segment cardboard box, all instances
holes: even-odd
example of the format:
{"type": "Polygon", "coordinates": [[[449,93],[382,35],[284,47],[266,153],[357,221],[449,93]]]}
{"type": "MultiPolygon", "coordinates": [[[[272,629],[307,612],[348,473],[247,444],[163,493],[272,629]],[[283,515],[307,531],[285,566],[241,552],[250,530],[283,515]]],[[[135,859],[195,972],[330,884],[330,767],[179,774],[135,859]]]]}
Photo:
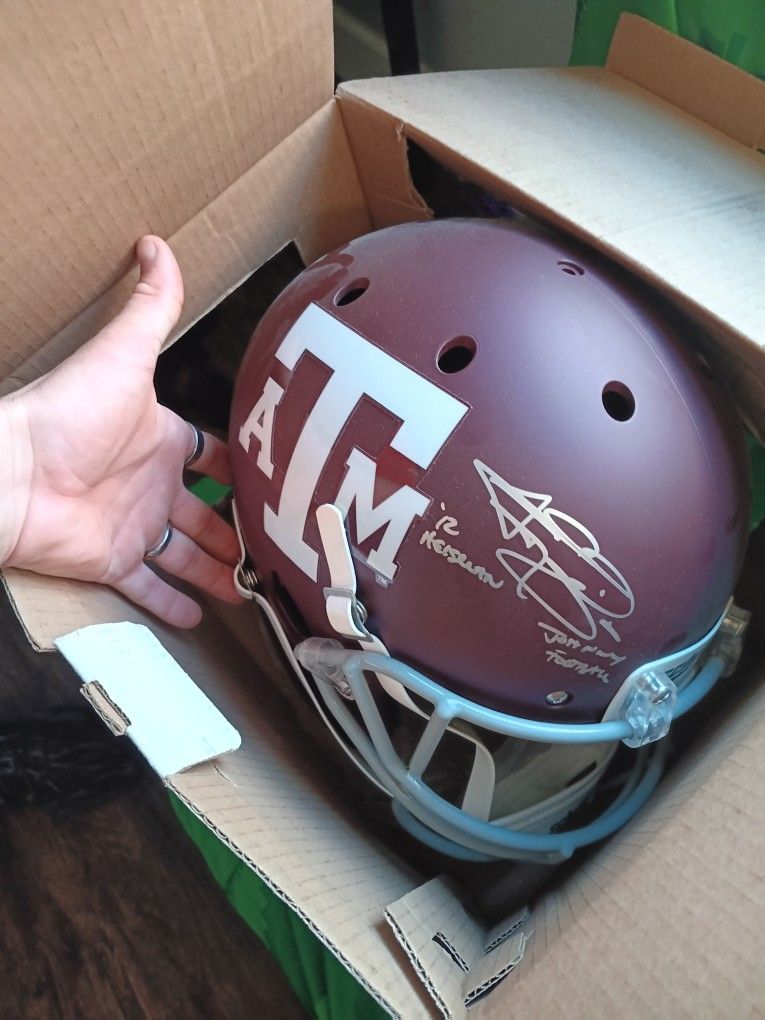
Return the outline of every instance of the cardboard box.
{"type": "MultiPolygon", "coordinates": [[[[409,177],[407,139],[414,140],[447,166],[527,211],[590,242],[670,295],[711,329],[710,359],[732,381],[743,415],[765,436],[765,84],[632,16],[622,18],[606,68],[464,72],[346,84],[332,97],[331,12],[328,0],[265,0],[198,5],[158,0],[153,4],[24,5],[5,10],[0,90],[4,135],[0,171],[5,199],[0,214],[5,292],[0,368],[5,392],[47,371],[111,316],[127,292],[132,244],[147,229],[167,236],[181,262],[188,296],[179,334],[292,239],[306,261],[371,228],[429,216],[409,177]]],[[[448,883],[427,881],[357,824],[332,781],[331,766],[292,741],[290,707],[263,675],[274,670],[257,640],[249,640],[251,606],[232,624],[212,613],[194,634],[173,633],[108,591],[8,569],[5,583],[31,643],[41,651],[77,628],[116,621],[143,622],[241,734],[241,749],[179,771],[152,753],[186,726],[191,696],[182,681],[170,696],[167,664],[154,659],[154,683],[126,710],[108,684],[109,635],[102,654],[88,644],[84,674],[92,700],[118,732],[143,721],[143,745],[173,791],[286,900],[392,1016],[464,1016],[470,998],[508,977],[471,1009],[471,1016],[752,1015],[763,1005],[763,810],[765,726],[761,645],[729,685],[690,750],[643,813],[520,916],[491,933],[466,914],[448,883]]],[[[206,746],[213,754],[237,742],[222,723],[206,746]]],[[[211,719],[202,705],[199,726],[211,719]]]]}

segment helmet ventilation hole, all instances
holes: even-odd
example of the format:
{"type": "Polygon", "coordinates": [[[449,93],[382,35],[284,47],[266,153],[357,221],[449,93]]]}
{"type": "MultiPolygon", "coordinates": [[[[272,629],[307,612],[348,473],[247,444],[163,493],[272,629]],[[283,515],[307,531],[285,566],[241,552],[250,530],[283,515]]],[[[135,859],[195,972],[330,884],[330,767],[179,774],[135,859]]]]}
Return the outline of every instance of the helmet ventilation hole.
{"type": "Polygon", "coordinates": [[[565,260],[561,260],[557,262],[558,267],[565,273],[572,276],[583,276],[585,271],[581,266],[573,262],[565,260]]]}
{"type": "Polygon", "coordinates": [[[438,369],[445,374],[452,374],[462,371],[471,363],[475,355],[477,347],[476,342],[471,336],[461,335],[446,342],[439,351],[437,358],[438,369]]]}
{"type": "Polygon", "coordinates": [[[366,291],[369,286],[369,281],[366,279],[357,279],[342,289],[335,297],[334,302],[336,306],[344,306],[352,303],[359,299],[366,291]]]}
{"type": "Polygon", "coordinates": [[[627,421],[633,416],[635,409],[635,401],[632,393],[626,385],[617,381],[612,381],[605,385],[602,394],[602,401],[604,409],[611,418],[618,421],[627,421]]]}

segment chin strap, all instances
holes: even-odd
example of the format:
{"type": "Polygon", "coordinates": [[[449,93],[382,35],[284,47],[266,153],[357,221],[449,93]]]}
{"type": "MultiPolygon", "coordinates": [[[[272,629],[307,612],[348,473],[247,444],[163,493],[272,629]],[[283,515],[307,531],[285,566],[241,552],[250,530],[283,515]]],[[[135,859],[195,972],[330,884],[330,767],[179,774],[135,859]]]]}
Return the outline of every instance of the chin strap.
{"type": "Polygon", "coordinates": [[[510,738],[496,755],[496,765],[499,776],[490,819],[498,826],[523,832],[548,833],[580,806],[603,777],[612,760],[618,744],[570,745],[539,745],[529,752],[528,745],[510,738]],[[520,756],[507,761],[508,744],[511,750],[520,749],[520,756]],[[524,762],[524,751],[529,754],[524,762]],[[519,809],[518,804],[528,805],[519,809]]]}
{"type": "Polygon", "coordinates": [[[383,783],[370,769],[362,757],[358,754],[342,739],[297,658],[278,617],[273,608],[259,591],[259,582],[255,571],[249,563],[242,532],[235,499],[232,506],[234,524],[239,544],[240,556],[234,571],[234,585],[239,594],[244,598],[255,603],[263,613],[286,659],[323,723],[335,739],[338,745],[365,777],[388,796],[388,791],[383,783]]]}
{"type": "MultiPolygon", "coordinates": [[[[390,655],[382,642],[366,628],[367,611],[357,596],[357,579],[343,514],[335,504],[323,504],[315,511],[324,552],[330,575],[330,586],[324,589],[327,616],[330,624],[340,637],[357,641],[363,650],[390,655]]],[[[473,745],[475,751],[473,764],[462,802],[462,810],[485,821],[490,817],[496,782],[494,758],[472,727],[465,723],[448,726],[448,731],[473,745]]],[[[381,671],[374,674],[383,690],[399,704],[423,718],[430,718],[412,699],[402,684],[381,671]]]]}

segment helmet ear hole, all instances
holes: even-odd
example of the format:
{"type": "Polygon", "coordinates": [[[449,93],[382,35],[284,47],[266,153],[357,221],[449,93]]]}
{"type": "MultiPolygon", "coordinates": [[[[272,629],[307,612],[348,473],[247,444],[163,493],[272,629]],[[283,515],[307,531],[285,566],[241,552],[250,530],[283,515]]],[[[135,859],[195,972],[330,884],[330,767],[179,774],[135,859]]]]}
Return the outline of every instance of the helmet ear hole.
{"type": "Polygon", "coordinates": [[[625,384],[617,381],[613,381],[606,384],[602,392],[602,400],[603,406],[609,416],[617,421],[627,421],[633,416],[635,409],[635,402],[633,394],[625,384]]]}
{"type": "Polygon", "coordinates": [[[358,279],[345,286],[335,297],[334,302],[336,306],[344,306],[352,303],[359,299],[366,291],[369,286],[369,279],[358,279]]]}

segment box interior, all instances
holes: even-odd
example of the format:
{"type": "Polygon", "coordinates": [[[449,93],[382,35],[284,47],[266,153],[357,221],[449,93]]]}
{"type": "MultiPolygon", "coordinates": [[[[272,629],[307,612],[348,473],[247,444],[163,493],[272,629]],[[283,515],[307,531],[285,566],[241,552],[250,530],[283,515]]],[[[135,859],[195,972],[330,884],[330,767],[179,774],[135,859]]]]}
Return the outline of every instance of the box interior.
{"type": "MultiPolygon", "coordinates": [[[[765,176],[761,151],[765,85],[635,18],[622,18],[607,69],[460,73],[349,84],[332,101],[329,4],[304,2],[243,4],[203,13],[165,0],[151,9],[125,9],[120,24],[75,12],[57,20],[34,12],[8,16],[18,60],[2,66],[13,141],[0,167],[11,201],[0,225],[7,253],[22,221],[25,241],[6,261],[9,301],[0,365],[6,392],[45,372],[107,321],[131,285],[129,248],[147,228],[166,235],[179,256],[188,292],[181,333],[291,241],[304,262],[369,229],[431,215],[411,179],[406,140],[496,197],[592,243],[674,298],[711,330],[713,365],[730,379],[744,417],[764,434],[765,306],[758,297],[764,268],[765,176]],[[147,122],[142,97],[146,75],[160,69],[171,85],[147,122]],[[98,51],[100,62],[88,72],[104,86],[94,93],[80,69],[98,51]],[[34,74],[32,39],[38,58],[51,55],[49,75],[34,74]],[[32,111],[38,119],[29,139],[21,129],[32,111]],[[66,102],[83,120],[64,118],[66,102]]],[[[242,749],[170,777],[169,786],[284,898],[393,1016],[464,1016],[468,999],[475,1017],[506,1016],[508,1009],[588,1015],[617,1012],[696,1011],[725,1003],[756,1008],[759,977],[749,963],[763,947],[757,861],[761,859],[763,694],[755,685],[762,671],[763,643],[755,632],[744,668],[686,726],[687,749],[647,809],[624,831],[556,876],[529,914],[515,914],[497,928],[465,912],[461,890],[397,856],[353,815],[332,763],[294,738],[295,707],[274,679],[280,671],[249,610],[210,612],[192,636],[169,630],[106,590],[8,569],[3,580],[34,647],[50,650],[56,637],[92,623],[126,620],[145,623],[241,733],[242,749]]],[[[754,549],[747,584],[758,612],[763,561],[754,549]]]]}

